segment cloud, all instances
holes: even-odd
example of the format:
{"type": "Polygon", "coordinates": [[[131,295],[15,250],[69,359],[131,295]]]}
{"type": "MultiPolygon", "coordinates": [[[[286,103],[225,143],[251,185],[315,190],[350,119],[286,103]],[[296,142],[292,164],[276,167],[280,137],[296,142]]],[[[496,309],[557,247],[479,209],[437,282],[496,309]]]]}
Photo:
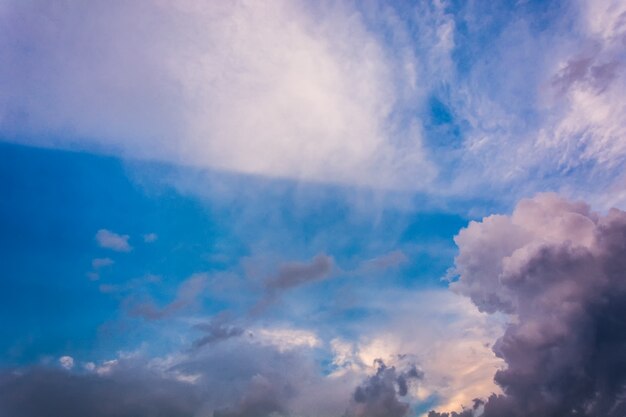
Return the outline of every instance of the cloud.
{"type": "Polygon", "coordinates": [[[511,216],[488,216],[480,222],[473,222],[455,238],[460,250],[455,265],[460,279],[450,285],[454,290],[469,297],[483,312],[511,314],[512,319],[494,346],[494,351],[508,365],[495,373],[495,380],[505,393],[491,396],[485,404],[483,416],[488,417],[531,415],[541,417],[568,415],[621,417],[625,411],[626,361],[622,353],[626,348],[626,216],[626,212],[614,209],[605,214],[595,213],[584,203],[567,201],[554,194],[541,194],[533,198],[520,201],[511,216]]]}
{"type": "Polygon", "coordinates": [[[448,412],[437,412],[432,410],[428,413],[428,417],[474,417],[482,414],[484,407],[485,402],[481,399],[474,399],[472,408],[466,408],[459,412],[454,411],[448,412]]]}
{"type": "Polygon", "coordinates": [[[233,407],[215,411],[212,417],[249,417],[279,415],[284,415],[285,411],[282,398],[289,394],[286,392],[280,392],[289,388],[284,386],[282,390],[271,381],[261,376],[257,375],[251,379],[244,397],[233,407]]]}
{"type": "Polygon", "coordinates": [[[322,342],[314,332],[308,330],[287,328],[273,327],[264,327],[250,330],[250,336],[259,343],[273,346],[281,352],[305,348],[314,348],[322,346],[322,342]]]}
{"type": "Polygon", "coordinates": [[[350,378],[329,378],[321,374],[319,367],[307,349],[293,349],[281,352],[272,346],[248,342],[247,338],[227,340],[208,349],[169,355],[165,357],[148,359],[138,355],[129,355],[102,362],[80,371],[53,370],[45,368],[6,370],[0,371],[0,414],[15,417],[91,416],[134,417],[200,416],[249,416],[268,417],[274,413],[287,416],[310,416],[341,415],[348,403],[353,386],[350,378]]]}
{"type": "Polygon", "coordinates": [[[129,245],[128,241],[130,237],[129,235],[120,235],[106,229],[100,229],[96,234],[95,238],[100,247],[109,249],[120,252],[130,252],[133,248],[129,245]]]}
{"type": "Polygon", "coordinates": [[[193,327],[207,334],[194,341],[193,346],[197,348],[212,344],[231,338],[241,336],[245,330],[241,327],[228,323],[229,318],[225,315],[219,315],[207,323],[198,324],[193,327]]]}
{"type": "Polygon", "coordinates": [[[280,291],[285,290],[312,282],[321,280],[328,277],[334,265],[333,259],[325,254],[318,254],[309,263],[292,262],[281,265],[277,274],[267,279],[264,286],[271,291],[280,291]]]}
{"type": "Polygon", "coordinates": [[[113,260],[109,258],[96,258],[92,260],[92,267],[95,269],[99,269],[103,267],[109,266],[115,263],[114,262],[113,260]]]}
{"type": "Polygon", "coordinates": [[[492,343],[503,332],[503,324],[500,318],[481,313],[467,298],[453,293],[446,289],[419,290],[415,291],[364,288],[354,290],[354,296],[363,302],[352,308],[369,308],[372,312],[365,321],[348,328],[349,332],[359,335],[355,340],[337,337],[330,342],[333,353],[333,375],[355,374],[366,375],[377,372],[371,365],[381,358],[387,366],[394,366],[401,371],[417,363],[424,376],[420,380],[419,389],[410,387],[406,398],[416,409],[427,404],[436,405],[437,410],[451,412],[471,403],[473,399],[492,392],[500,393],[500,388],[492,382],[494,373],[504,364],[491,350],[492,343]]]}
{"type": "Polygon", "coordinates": [[[387,367],[382,360],[377,359],[375,363],[377,367],[376,373],[368,378],[364,383],[357,387],[353,395],[353,402],[346,414],[346,417],[403,417],[407,415],[409,411],[409,404],[399,400],[398,396],[402,397],[407,395],[408,389],[408,383],[423,378],[423,373],[417,370],[414,366],[402,372],[397,372],[395,366],[387,367]]]}
{"type": "Polygon", "coordinates": [[[0,71],[0,86],[5,93],[0,102],[0,131],[12,140],[40,145],[85,149],[135,158],[165,161],[181,165],[308,181],[413,188],[433,176],[434,170],[424,158],[419,131],[402,132],[392,116],[399,77],[390,67],[383,45],[369,30],[359,11],[346,5],[336,7],[284,1],[258,2],[207,2],[178,0],[169,2],[142,1],[133,3],[100,1],[77,5],[56,1],[4,2],[0,14],[0,53],[14,64],[0,71]]]}
{"type": "Polygon", "coordinates": [[[278,272],[266,278],[262,284],[263,288],[263,292],[262,296],[256,304],[251,309],[251,314],[257,315],[264,311],[279,299],[281,294],[291,289],[323,280],[328,278],[334,267],[334,262],[332,257],[322,253],[317,255],[309,262],[285,262],[278,267],[278,272]]]}
{"type": "MultiPolygon", "coordinates": [[[[114,154],[124,158],[167,162],[177,166],[233,172],[265,177],[427,192],[435,195],[488,196],[505,189],[498,199],[514,199],[529,190],[558,189],[608,205],[626,202],[619,177],[626,162],[625,126],[621,117],[626,105],[626,63],[621,52],[625,35],[623,2],[619,0],[560,2],[550,6],[524,2],[511,9],[496,3],[466,3],[430,2],[408,5],[377,2],[354,5],[311,5],[306,2],[207,2],[191,1],[112,3],[101,0],[80,6],[40,0],[26,3],[13,0],[3,3],[0,15],[0,53],[15,65],[0,69],[0,87],[5,93],[0,101],[0,131],[4,140],[114,154]],[[603,186],[586,188],[580,185],[592,177],[603,186]]],[[[181,188],[190,188],[191,176],[174,182],[181,188]]]]}
{"type": "Polygon", "coordinates": [[[149,234],[144,234],[143,237],[145,243],[151,243],[155,242],[158,238],[158,235],[155,233],[147,233],[149,234]]]}
{"type": "Polygon", "coordinates": [[[74,359],[70,356],[63,356],[59,358],[59,364],[64,368],[68,370],[72,369],[74,366],[74,359]]]}
{"type": "Polygon", "coordinates": [[[112,377],[103,377],[96,375],[83,375],[45,369],[33,369],[25,372],[15,373],[3,372],[0,376],[0,415],[16,417],[51,417],[55,416],[76,417],[86,416],[103,417],[122,417],[131,415],[141,417],[162,417],[176,415],[192,415],[199,401],[184,384],[169,380],[157,378],[148,372],[120,373],[112,377]]]}

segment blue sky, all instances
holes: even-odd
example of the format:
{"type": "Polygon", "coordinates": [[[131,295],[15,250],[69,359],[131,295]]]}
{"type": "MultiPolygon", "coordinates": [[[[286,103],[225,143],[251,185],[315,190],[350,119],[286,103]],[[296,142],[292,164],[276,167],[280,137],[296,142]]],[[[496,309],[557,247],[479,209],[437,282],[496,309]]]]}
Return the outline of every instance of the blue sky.
{"type": "MultiPolygon", "coordinates": [[[[167,172],[170,166],[127,166],[118,159],[77,152],[42,149],[4,144],[2,181],[8,185],[3,207],[3,263],[7,278],[2,282],[7,299],[3,309],[4,320],[15,325],[3,327],[7,365],[29,363],[47,355],[60,356],[68,349],[85,354],[100,349],[109,354],[126,347],[127,339],[112,343],[104,342],[98,333],[103,324],[120,319],[120,296],[102,291],[101,285],[123,285],[149,275],[159,276],[163,281],[142,290],[164,302],[174,293],[178,284],[196,272],[243,274],[245,260],[271,271],[274,263],[296,260],[306,261],[321,252],[335,259],[342,282],[319,289],[322,297],[367,279],[372,287],[399,287],[446,286],[440,282],[451,262],[454,250],[451,238],[468,220],[462,214],[434,208],[423,211],[401,207],[357,209],[342,195],[344,191],[337,187],[295,185],[286,181],[276,184],[270,181],[234,178],[228,174],[214,174],[226,182],[249,182],[250,194],[226,200],[183,195],[154,172],[167,172]],[[95,236],[100,229],[113,230],[129,236],[130,252],[100,247],[95,236]],[[385,265],[359,271],[361,264],[389,257],[390,272],[385,265]],[[109,259],[110,265],[92,266],[95,259],[109,259]],[[149,184],[145,179],[137,170],[150,172],[149,184]],[[260,195],[252,190],[260,184],[266,190],[260,195]],[[155,242],[145,242],[145,235],[155,235],[155,242]],[[16,312],[23,321],[12,322],[16,312]],[[255,206],[250,214],[247,206],[255,206]]],[[[224,308],[244,309],[246,304],[209,298],[203,310],[207,314],[215,314],[224,308]]],[[[368,314],[365,307],[342,313],[349,322],[351,315],[368,314]]]]}
{"type": "MultiPolygon", "coordinates": [[[[529,340],[541,333],[549,346],[556,328],[568,345],[588,349],[572,323],[583,323],[603,335],[599,319],[617,310],[620,298],[598,308],[578,270],[603,275],[600,299],[622,284],[614,274],[626,199],[624,168],[626,161],[626,4],[620,0],[465,2],[442,0],[405,2],[198,1],[7,1],[0,5],[0,239],[0,417],[63,415],[242,417],[312,416],[327,417],[423,416],[430,410],[460,413],[445,417],[513,417],[530,412],[519,404],[534,404],[538,416],[557,416],[560,412],[619,413],[618,393],[565,386],[559,404],[532,395],[532,385],[551,390],[568,377],[529,366],[548,355],[529,340]],[[560,306],[575,300],[593,319],[545,306],[544,294],[560,306]],[[538,287],[521,285],[545,274],[538,287]],[[589,402],[567,396],[578,389],[589,402]],[[510,347],[526,346],[530,359],[510,347]],[[543,322],[538,312],[561,321],[543,322]]],[[[596,374],[597,386],[613,386],[613,377],[596,374]]],[[[563,347],[568,367],[584,367],[563,347]]],[[[622,340],[608,337],[607,350],[622,340]]]]}

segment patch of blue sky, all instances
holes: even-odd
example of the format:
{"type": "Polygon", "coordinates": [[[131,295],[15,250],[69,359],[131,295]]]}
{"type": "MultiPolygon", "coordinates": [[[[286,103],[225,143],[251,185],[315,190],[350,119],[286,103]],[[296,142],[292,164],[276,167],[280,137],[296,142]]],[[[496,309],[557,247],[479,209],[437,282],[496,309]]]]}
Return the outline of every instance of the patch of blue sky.
{"type": "Polygon", "coordinates": [[[132,348],[151,338],[161,338],[174,328],[192,337],[189,323],[146,323],[142,326],[133,326],[134,318],[128,317],[127,299],[150,300],[161,308],[174,300],[179,285],[193,273],[206,272],[214,286],[227,281],[238,290],[237,296],[206,293],[196,314],[206,317],[227,309],[244,315],[260,296],[258,286],[250,285],[247,267],[256,267],[259,281],[274,273],[282,262],[307,261],[321,252],[333,257],[337,266],[332,278],[286,294],[267,318],[277,317],[293,325],[323,326],[325,321],[350,325],[380,314],[361,304],[340,306],[334,298],[357,292],[359,287],[378,288],[444,285],[440,281],[455,252],[450,238],[468,221],[462,214],[380,204],[378,208],[356,203],[341,188],[214,173],[206,185],[220,183],[228,192],[202,192],[201,200],[172,186],[169,167],[156,164],[125,165],[117,159],[87,154],[3,144],[0,158],[2,189],[0,248],[3,252],[0,317],[3,323],[0,348],[7,364],[26,363],[65,353],[103,355],[132,348]],[[93,236],[100,228],[130,236],[131,252],[116,252],[98,246],[93,236]],[[367,262],[395,251],[406,251],[407,261],[388,268],[364,268],[367,262]],[[301,315],[283,306],[306,301],[313,305],[301,315]],[[110,257],[115,264],[92,270],[92,259],[110,257]],[[159,238],[150,244],[143,241],[145,233],[155,233],[159,238]],[[97,272],[99,280],[89,280],[88,272],[97,272]],[[158,283],[144,277],[159,277],[158,283]]]}

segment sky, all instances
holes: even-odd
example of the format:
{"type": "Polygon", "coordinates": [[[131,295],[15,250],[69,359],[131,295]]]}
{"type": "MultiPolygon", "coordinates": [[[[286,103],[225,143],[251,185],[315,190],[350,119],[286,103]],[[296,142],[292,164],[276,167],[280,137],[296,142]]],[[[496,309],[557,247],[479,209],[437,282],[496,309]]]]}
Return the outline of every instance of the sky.
{"type": "Polygon", "coordinates": [[[0,417],[587,417],[626,416],[626,6],[625,0],[511,1],[462,1],[136,0],[0,0],[0,417]]]}

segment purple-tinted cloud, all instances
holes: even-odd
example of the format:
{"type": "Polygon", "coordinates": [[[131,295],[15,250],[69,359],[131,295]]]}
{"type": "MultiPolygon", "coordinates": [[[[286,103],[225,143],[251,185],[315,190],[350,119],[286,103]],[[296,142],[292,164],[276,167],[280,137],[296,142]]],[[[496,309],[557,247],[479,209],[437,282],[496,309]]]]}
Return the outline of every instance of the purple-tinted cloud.
{"type": "Polygon", "coordinates": [[[586,204],[569,202],[553,194],[543,194],[531,199],[521,201],[511,216],[490,216],[479,222],[473,222],[455,238],[460,250],[455,264],[460,279],[451,285],[454,290],[466,295],[484,312],[512,314],[514,318],[494,347],[494,351],[508,366],[496,373],[495,380],[503,389],[504,395],[491,395],[484,407],[484,417],[554,417],[567,415],[617,417],[626,414],[626,355],[626,212],[613,209],[605,215],[593,212],[586,204]]]}
{"type": "Polygon", "coordinates": [[[403,417],[407,415],[410,409],[408,403],[400,401],[398,397],[403,397],[407,395],[409,381],[418,380],[423,378],[423,373],[413,366],[402,372],[398,372],[394,366],[388,367],[381,359],[376,360],[377,369],[375,374],[369,377],[360,385],[355,390],[352,403],[344,417],[403,417]]]}

